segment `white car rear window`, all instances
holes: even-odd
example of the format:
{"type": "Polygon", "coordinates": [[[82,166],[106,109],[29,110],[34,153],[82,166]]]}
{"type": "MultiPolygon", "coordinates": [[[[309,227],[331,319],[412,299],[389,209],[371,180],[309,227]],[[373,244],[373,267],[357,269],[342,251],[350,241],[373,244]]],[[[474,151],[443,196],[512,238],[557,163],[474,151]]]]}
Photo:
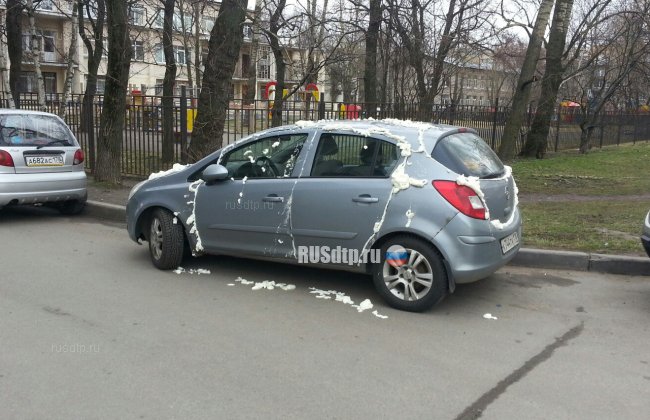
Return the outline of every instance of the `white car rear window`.
{"type": "Polygon", "coordinates": [[[29,115],[11,114],[9,115],[0,115],[0,146],[25,146],[30,147],[57,146],[61,147],[68,146],[74,146],[74,139],[70,134],[66,126],[57,119],[47,115],[29,115]]]}

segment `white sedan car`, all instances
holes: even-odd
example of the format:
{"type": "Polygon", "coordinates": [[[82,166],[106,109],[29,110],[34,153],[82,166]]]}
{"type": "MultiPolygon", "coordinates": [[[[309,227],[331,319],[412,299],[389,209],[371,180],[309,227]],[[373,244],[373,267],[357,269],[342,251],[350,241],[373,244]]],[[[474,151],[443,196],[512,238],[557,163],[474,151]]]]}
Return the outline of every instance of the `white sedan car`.
{"type": "Polygon", "coordinates": [[[41,112],[1,109],[0,114],[0,208],[13,205],[43,204],[57,208],[64,214],[76,214],[82,211],[87,200],[86,175],[84,169],[84,154],[76,138],[64,122],[57,115],[41,112]]]}

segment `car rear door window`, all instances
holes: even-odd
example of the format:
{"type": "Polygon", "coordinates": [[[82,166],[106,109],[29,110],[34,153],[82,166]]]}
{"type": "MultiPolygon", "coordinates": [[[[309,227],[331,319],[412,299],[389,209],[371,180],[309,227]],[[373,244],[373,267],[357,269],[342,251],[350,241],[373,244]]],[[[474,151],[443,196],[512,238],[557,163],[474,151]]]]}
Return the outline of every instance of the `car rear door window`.
{"type": "Polygon", "coordinates": [[[498,157],[494,152],[477,134],[469,132],[464,132],[448,135],[439,140],[432,153],[432,157],[445,166],[455,172],[467,176],[473,176],[485,179],[498,177],[504,174],[504,166],[498,157]]]}
{"type": "Polygon", "coordinates": [[[399,157],[397,146],[386,141],[360,136],[323,133],[320,138],[311,173],[311,177],[388,177],[397,164],[399,157]]]}

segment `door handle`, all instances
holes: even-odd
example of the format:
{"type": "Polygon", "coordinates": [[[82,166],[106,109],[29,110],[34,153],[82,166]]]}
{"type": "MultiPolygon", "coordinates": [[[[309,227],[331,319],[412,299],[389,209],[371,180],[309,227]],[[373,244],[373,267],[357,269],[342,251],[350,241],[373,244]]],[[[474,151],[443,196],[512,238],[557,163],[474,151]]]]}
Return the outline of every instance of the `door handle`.
{"type": "Polygon", "coordinates": [[[284,197],[278,196],[275,194],[271,194],[263,198],[263,201],[268,202],[282,202],[284,201],[284,197]]]}
{"type": "Polygon", "coordinates": [[[375,203],[379,202],[377,197],[371,197],[370,195],[366,194],[362,194],[357,197],[352,199],[352,201],[360,203],[375,203]]]}

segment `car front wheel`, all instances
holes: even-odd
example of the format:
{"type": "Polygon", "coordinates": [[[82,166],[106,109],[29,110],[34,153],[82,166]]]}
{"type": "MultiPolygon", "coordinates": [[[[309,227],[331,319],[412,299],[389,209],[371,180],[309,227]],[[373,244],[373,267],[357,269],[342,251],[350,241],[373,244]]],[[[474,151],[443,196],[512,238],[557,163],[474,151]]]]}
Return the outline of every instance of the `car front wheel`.
{"type": "Polygon", "coordinates": [[[441,257],[438,252],[425,242],[417,238],[409,236],[400,236],[388,240],[381,248],[382,259],[380,263],[373,266],[373,280],[376,288],[389,305],[398,309],[415,312],[425,311],[442,301],[447,294],[448,288],[447,274],[441,257]]]}
{"type": "Polygon", "coordinates": [[[184,241],[183,228],[179,221],[168,211],[161,209],[156,209],[153,213],[150,219],[149,232],[149,245],[150,255],[153,263],[158,269],[165,270],[176,268],[180,265],[184,254],[184,241]]]}

